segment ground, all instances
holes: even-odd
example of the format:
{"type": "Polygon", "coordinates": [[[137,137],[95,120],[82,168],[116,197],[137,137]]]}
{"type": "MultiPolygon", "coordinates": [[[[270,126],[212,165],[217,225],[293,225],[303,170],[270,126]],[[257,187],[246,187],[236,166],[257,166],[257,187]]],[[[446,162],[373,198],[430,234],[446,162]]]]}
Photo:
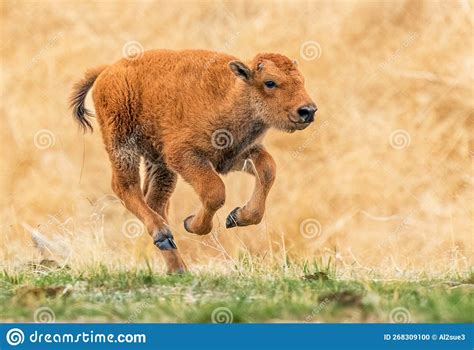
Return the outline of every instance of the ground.
{"type": "Polygon", "coordinates": [[[258,322],[412,322],[425,323],[448,322],[474,322],[473,290],[473,275],[440,280],[422,279],[414,281],[388,280],[338,280],[335,273],[330,271],[308,271],[308,267],[284,268],[270,271],[238,270],[228,273],[190,273],[182,275],[162,275],[154,273],[151,269],[122,271],[110,270],[102,265],[82,271],[63,269],[52,270],[34,267],[13,273],[4,271],[0,276],[0,313],[2,322],[68,322],[220,322],[249,323],[258,322]]]}

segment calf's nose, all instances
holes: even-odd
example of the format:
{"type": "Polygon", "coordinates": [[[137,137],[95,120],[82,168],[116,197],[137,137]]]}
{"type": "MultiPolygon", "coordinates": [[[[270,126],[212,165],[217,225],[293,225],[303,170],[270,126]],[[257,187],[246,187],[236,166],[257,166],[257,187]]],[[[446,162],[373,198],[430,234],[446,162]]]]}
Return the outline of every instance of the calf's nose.
{"type": "Polygon", "coordinates": [[[312,105],[307,105],[299,108],[297,111],[300,118],[301,122],[305,123],[309,123],[314,121],[314,117],[315,113],[317,110],[316,106],[312,105]]]}

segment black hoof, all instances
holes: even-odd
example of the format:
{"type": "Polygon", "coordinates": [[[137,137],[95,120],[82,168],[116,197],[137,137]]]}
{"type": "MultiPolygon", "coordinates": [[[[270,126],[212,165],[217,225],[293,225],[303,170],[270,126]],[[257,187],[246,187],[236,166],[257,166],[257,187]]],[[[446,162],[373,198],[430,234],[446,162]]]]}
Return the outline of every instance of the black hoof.
{"type": "Polygon", "coordinates": [[[190,233],[194,233],[190,230],[189,225],[190,221],[193,219],[194,215],[190,215],[192,216],[189,216],[185,219],[183,223],[184,225],[185,230],[190,233]]]}
{"type": "Polygon", "coordinates": [[[231,211],[226,220],[226,228],[230,228],[238,226],[237,219],[237,212],[240,208],[239,206],[231,211]]]}
{"type": "Polygon", "coordinates": [[[171,271],[167,272],[167,275],[177,276],[181,276],[187,273],[187,270],[183,268],[181,268],[174,271],[171,271]]]}
{"type": "Polygon", "coordinates": [[[168,228],[166,228],[160,231],[159,231],[154,234],[154,245],[158,247],[161,250],[172,250],[177,249],[177,246],[174,240],[173,236],[171,232],[168,228]]]}

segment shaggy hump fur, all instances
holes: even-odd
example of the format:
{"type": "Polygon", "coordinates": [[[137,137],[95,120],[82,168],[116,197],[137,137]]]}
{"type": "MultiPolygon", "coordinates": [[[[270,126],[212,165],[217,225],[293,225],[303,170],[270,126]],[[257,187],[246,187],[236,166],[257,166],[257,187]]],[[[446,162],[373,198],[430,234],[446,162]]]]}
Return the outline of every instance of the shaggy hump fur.
{"type": "Polygon", "coordinates": [[[85,99],[88,92],[91,88],[99,75],[107,66],[102,66],[87,71],[84,78],[73,86],[73,91],[70,98],[70,107],[73,113],[73,116],[79,124],[85,133],[88,130],[92,132],[93,128],[91,123],[86,117],[94,117],[93,113],[85,107],[85,99]]]}

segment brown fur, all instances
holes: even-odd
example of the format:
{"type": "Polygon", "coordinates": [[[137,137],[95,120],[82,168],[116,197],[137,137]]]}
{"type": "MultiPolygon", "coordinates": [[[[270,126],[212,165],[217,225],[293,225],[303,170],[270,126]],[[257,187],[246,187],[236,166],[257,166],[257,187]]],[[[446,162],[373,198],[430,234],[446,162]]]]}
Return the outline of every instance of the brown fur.
{"type": "Polygon", "coordinates": [[[263,217],[266,197],[275,178],[275,163],[260,143],[267,129],[273,127],[289,132],[304,129],[309,123],[298,123],[298,107],[314,104],[304,89],[304,80],[295,63],[280,54],[259,54],[246,65],[230,55],[198,50],[175,51],[155,50],[146,52],[138,59],[123,59],[112,65],[87,72],[84,80],[76,85],[71,102],[75,116],[84,128],[92,129],[84,103],[85,96],[93,83],[93,101],[106,149],[111,160],[113,172],[112,187],[128,209],[143,221],[155,242],[163,250],[170,271],[184,270],[185,266],[173,245],[171,233],[167,225],[167,215],[169,200],[179,174],[194,187],[203,204],[200,212],[185,219],[185,228],[192,233],[205,234],[211,232],[213,215],[225,202],[225,187],[219,175],[234,170],[246,170],[256,175],[255,189],[251,199],[243,208],[236,208],[228,218],[228,227],[258,224],[263,217]],[[139,165],[141,157],[145,159],[146,173],[144,188],[140,188],[139,165]],[[270,79],[278,84],[274,89],[267,88],[263,83],[270,79]],[[217,137],[227,138],[227,145],[221,146],[217,137]]]}

